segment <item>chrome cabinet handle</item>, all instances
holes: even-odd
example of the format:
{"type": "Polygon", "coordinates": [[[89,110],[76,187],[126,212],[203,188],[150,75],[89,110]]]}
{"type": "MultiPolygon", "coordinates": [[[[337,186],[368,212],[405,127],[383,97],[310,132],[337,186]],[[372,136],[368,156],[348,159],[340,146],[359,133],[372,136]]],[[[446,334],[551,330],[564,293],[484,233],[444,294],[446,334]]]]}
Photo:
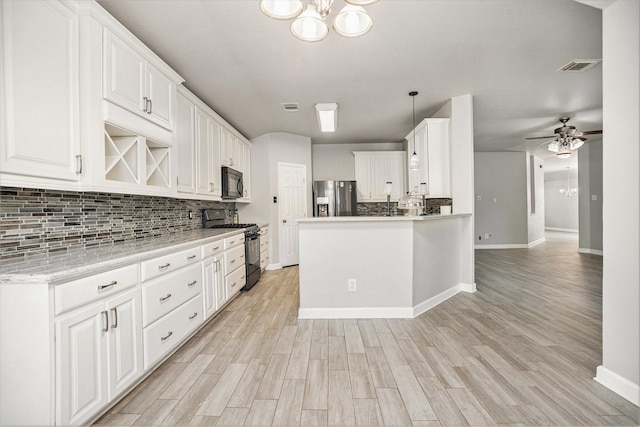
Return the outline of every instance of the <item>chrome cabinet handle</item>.
{"type": "Polygon", "coordinates": [[[170,294],[165,295],[167,296],[161,297],[159,298],[160,302],[163,302],[169,299],[170,297],[171,299],[172,294],[168,293],[170,294]]]}
{"type": "Polygon", "coordinates": [[[187,284],[188,287],[190,287],[194,286],[197,282],[197,280],[195,280],[187,284]]]}
{"type": "Polygon", "coordinates": [[[234,259],[230,261],[230,264],[234,263],[237,261],[234,259]]]}
{"type": "Polygon", "coordinates": [[[100,285],[98,286],[98,290],[101,290],[106,289],[110,287],[114,286],[118,283],[115,279],[114,281],[112,281],[108,284],[100,285]]]}
{"type": "Polygon", "coordinates": [[[161,336],[161,341],[165,341],[166,340],[171,336],[172,336],[173,332],[171,330],[166,336],[162,337],[161,336]]]}
{"type": "Polygon", "coordinates": [[[198,314],[196,311],[195,313],[192,314],[194,315],[189,316],[188,319],[191,320],[195,318],[198,314]]]}
{"type": "Polygon", "coordinates": [[[104,326],[102,329],[102,332],[107,332],[109,327],[108,312],[106,310],[101,312],[102,316],[103,314],[104,326]]]}
{"type": "Polygon", "coordinates": [[[76,171],[76,175],[81,175],[83,171],[83,166],[82,155],[76,155],[76,167],[77,165],[76,171]]]}
{"type": "Polygon", "coordinates": [[[235,287],[237,283],[235,281],[231,286],[231,287],[235,287]]]}
{"type": "Polygon", "coordinates": [[[166,263],[166,264],[159,266],[158,269],[161,270],[167,268],[171,265],[170,263],[166,263]]]}
{"type": "Polygon", "coordinates": [[[217,246],[213,248],[212,247],[212,251],[215,251],[219,249],[221,247],[217,246]]]}
{"type": "Polygon", "coordinates": [[[150,99],[148,99],[148,103],[149,105],[147,113],[150,114],[152,114],[152,100],[150,99]]]}
{"type": "Polygon", "coordinates": [[[285,219],[284,218],[282,222],[285,223],[288,221],[285,219]]]}
{"type": "Polygon", "coordinates": [[[110,310],[113,312],[113,317],[114,321],[112,325],[111,324],[111,328],[117,328],[118,326],[118,320],[117,307],[115,307],[110,310]]]}
{"type": "Polygon", "coordinates": [[[244,258],[244,254],[243,254],[239,256],[241,257],[239,258],[244,258]]]}
{"type": "Polygon", "coordinates": [[[231,245],[235,243],[235,240],[233,240],[228,243],[231,245]]]}
{"type": "Polygon", "coordinates": [[[187,259],[187,260],[191,260],[196,258],[196,255],[190,255],[192,256],[188,256],[187,259]]]}
{"type": "Polygon", "coordinates": [[[148,113],[148,97],[143,97],[144,106],[143,110],[144,112],[148,113]]]}

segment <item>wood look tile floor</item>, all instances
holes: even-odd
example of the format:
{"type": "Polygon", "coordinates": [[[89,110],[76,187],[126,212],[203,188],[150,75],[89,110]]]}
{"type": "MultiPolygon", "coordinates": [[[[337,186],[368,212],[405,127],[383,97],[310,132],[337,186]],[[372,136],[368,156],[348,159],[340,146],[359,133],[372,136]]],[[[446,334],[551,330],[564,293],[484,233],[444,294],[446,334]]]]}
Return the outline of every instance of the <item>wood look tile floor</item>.
{"type": "Polygon", "coordinates": [[[639,425],[639,408],[592,380],[597,366],[601,364],[601,303],[602,257],[577,253],[576,238],[549,235],[547,242],[530,249],[476,251],[476,294],[461,293],[415,319],[298,320],[298,267],[267,272],[256,287],[237,298],[172,357],[100,419],[97,425],[333,425],[413,425],[417,426],[510,425],[639,425]]]}

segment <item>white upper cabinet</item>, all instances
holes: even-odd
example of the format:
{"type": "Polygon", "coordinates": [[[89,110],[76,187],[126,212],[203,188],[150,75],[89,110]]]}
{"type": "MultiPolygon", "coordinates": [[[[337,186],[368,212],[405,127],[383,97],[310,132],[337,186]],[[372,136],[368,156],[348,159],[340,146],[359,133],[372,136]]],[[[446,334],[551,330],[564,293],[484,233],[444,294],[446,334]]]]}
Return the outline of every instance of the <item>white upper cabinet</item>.
{"type": "Polygon", "coordinates": [[[15,183],[22,178],[11,177],[12,174],[68,181],[79,181],[82,166],[79,139],[79,33],[76,13],[69,4],[56,1],[1,1],[0,6],[0,68],[0,181],[3,185],[15,183]]]}
{"type": "Polygon", "coordinates": [[[174,82],[157,69],[142,56],[139,52],[105,28],[104,37],[104,73],[103,78],[105,99],[168,129],[173,129],[173,104],[175,96],[176,86],[174,82]]]}
{"type": "Polygon", "coordinates": [[[177,191],[184,193],[196,193],[196,148],[195,125],[195,107],[191,101],[179,89],[176,100],[176,124],[174,132],[174,146],[177,151],[178,158],[177,185],[177,191]]]}
{"type": "Polygon", "coordinates": [[[353,152],[355,159],[355,172],[357,184],[357,196],[358,202],[375,202],[386,201],[386,183],[390,181],[392,186],[391,197],[391,201],[397,201],[405,192],[405,163],[406,153],[403,151],[379,151],[377,152],[353,152]]]}
{"type": "MultiPolygon", "coordinates": [[[[415,149],[420,161],[419,170],[413,171],[407,167],[408,173],[409,191],[418,193],[420,183],[427,183],[428,197],[437,198],[451,198],[450,185],[450,118],[429,118],[423,120],[415,129],[415,149]]],[[[405,138],[409,141],[406,162],[409,166],[410,157],[413,153],[413,144],[414,130],[405,138]]]]}

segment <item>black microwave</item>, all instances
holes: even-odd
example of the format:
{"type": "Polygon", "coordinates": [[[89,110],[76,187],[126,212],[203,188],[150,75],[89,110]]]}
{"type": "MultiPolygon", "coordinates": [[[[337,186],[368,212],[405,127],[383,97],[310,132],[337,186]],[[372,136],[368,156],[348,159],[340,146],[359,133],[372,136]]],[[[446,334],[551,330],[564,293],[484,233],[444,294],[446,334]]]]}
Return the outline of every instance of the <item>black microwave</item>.
{"type": "Polygon", "coordinates": [[[235,199],[243,197],[243,177],[242,172],[240,172],[231,168],[223,166],[221,167],[222,187],[222,199],[235,199]]]}

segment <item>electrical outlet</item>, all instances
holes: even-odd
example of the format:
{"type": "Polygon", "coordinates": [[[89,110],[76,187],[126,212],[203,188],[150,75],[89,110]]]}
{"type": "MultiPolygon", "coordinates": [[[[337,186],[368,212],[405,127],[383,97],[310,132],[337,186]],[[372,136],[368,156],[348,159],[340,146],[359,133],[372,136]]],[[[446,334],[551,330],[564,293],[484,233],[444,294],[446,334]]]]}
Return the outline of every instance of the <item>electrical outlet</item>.
{"type": "Polygon", "coordinates": [[[485,233],[484,237],[485,239],[489,239],[490,235],[487,233],[485,233]]]}
{"type": "Polygon", "coordinates": [[[188,217],[189,219],[193,219],[193,213],[190,209],[188,212],[188,217]]]}
{"type": "Polygon", "coordinates": [[[348,279],[348,291],[351,292],[355,292],[357,287],[356,283],[356,279],[348,279]]]}

